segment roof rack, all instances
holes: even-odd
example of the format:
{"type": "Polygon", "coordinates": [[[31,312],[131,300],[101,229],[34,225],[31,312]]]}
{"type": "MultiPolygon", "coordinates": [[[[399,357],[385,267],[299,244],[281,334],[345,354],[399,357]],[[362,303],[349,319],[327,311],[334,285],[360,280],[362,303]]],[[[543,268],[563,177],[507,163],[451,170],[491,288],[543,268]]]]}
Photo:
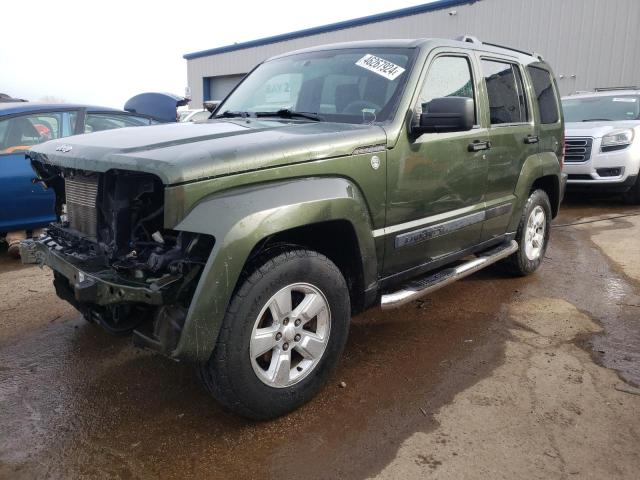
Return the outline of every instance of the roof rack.
{"type": "Polygon", "coordinates": [[[639,86],[621,86],[617,87],[598,87],[593,90],[596,92],[612,91],[625,90],[640,90],[639,86]]]}
{"type": "Polygon", "coordinates": [[[470,43],[478,44],[478,45],[482,44],[477,37],[465,34],[455,38],[455,40],[463,42],[470,43]]]}
{"type": "Polygon", "coordinates": [[[486,45],[490,46],[509,50],[517,52],[523,54],[531,56],[536,56],[536,54],[531,52],[526,51],[498,44],[491,43],[487,42],[483,42],[485,46],[486,45]]]}
{"type": "Polygon", "coordinates": [[[542,55],[534,52],[530,52],[498,44],[491,43],[487,42],[481,42],[477,37],[465,34],[455,38],[455,40],[471,43],[479,45],[485,45],[505,49],[517,52],[523,54],[535,57],[542,61],[543,59],[542,55]]]}

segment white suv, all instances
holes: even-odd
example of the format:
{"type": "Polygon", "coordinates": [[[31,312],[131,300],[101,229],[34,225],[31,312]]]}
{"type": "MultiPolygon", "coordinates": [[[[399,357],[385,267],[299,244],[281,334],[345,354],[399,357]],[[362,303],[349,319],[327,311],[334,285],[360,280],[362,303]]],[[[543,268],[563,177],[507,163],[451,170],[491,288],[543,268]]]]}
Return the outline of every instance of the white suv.
{"type": "Polygon", "coordinates": [[[626,198],[636,204],[640,203],[640,89],[634,88],[618,88],[598,89],[594,92],[582,93],[562,98],[562,102],[565,119],[565,155],[564,172],[568,174],[567,190],[607,191],[613,193],[624,193],[626,198]]]}

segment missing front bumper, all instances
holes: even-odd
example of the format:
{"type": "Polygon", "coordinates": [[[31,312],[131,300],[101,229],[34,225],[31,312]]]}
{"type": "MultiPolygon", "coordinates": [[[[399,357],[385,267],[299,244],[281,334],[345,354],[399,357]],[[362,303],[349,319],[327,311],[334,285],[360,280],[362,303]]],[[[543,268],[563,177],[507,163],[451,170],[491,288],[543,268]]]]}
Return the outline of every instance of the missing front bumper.
{"type": "MultiPolygon", "coordinates": [[[[150,305],[165,305],[162,288],[156,284],[145,286],[129,283],[117,277],[115,273],[108,269],[92,272],[87,271],[65,258],[64,254],[60,253],[61,247],[50,237],[44,237],[38,240],[25,240],[20,243],[20,255],[24,264],[37,264],[41,266],[47,265],[53,270],[67,279],[73,291],[75,300],[80,303],[87,303],[104,306],[126,303],[138,303],[150,305]]],[[[169,279],[164,281],[163,286],[169,285],[173,281],[169,279]]],[[[177,281],[179,277],[172,280],[177,281]]]]}

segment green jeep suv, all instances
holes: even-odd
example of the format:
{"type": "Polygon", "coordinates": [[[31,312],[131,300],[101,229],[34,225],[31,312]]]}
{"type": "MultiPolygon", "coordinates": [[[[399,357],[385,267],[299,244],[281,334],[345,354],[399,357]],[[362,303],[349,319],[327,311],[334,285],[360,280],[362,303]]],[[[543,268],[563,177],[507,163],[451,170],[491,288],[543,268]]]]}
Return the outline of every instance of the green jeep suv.
{"type": "Polygon", "coordinates": [[[345,347],[351,316],[372,306],[398,307],[500,260],[516,275],[527,275],[540,267],[549,239],[551,219],[557,215],[564,187],[562,175],[563,125],[557,90],[550,68],[541,57],[464,37],[457,41],[437,39],[367,41],[321,46],[274,57],[257,66],[219,106],[208,121],[106,131],[41,144],[28,153],[40,182],[55,191],[58,218],[40,239],[21,245],[23,260],[52,267],[57,295],[73,304],[89,320],[116,334],[133,333],[135,344],[195,364],[207,389],[229,410],[256,420],[277,417],[305,403],[324,385],[345,347]]]}

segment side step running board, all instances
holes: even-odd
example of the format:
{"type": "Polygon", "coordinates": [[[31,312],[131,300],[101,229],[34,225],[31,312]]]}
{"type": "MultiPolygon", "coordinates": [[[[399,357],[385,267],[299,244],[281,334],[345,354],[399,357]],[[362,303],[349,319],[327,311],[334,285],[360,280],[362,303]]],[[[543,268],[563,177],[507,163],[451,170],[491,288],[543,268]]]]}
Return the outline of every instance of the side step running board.
{"type": "Polygon", "coordinates": [[[518,249],[517,241],[513,240],[478,254],[475,258],[457,266],[444,269],[426,277],[411,282],[398,291],[382,295],[381,300],[381,307],[384,309],[390,309],[399,307],[437,290],[474,273],[515,253],[518,249]]]}

